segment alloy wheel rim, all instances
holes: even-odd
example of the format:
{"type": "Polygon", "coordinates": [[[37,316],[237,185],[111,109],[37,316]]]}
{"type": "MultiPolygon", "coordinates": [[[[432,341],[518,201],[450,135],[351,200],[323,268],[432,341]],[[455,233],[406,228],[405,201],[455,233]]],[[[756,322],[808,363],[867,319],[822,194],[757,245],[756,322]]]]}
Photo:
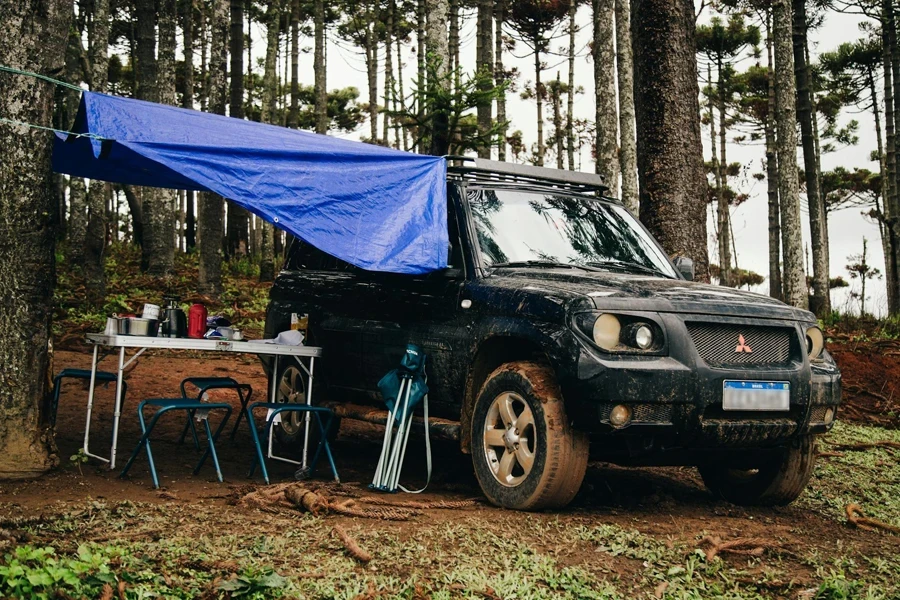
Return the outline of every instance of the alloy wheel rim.
{"type": "MultiPolygon", "coordinates": [[[[306,387],[300,370],[294,366],[288,366],[282,374],[276,396],[276,402],[281,403],[306,403],[306,387]]],[[[292,436],[298,433],[303,420],[300,412],[281,412],[281,427],[286,435],[292,436]]]]}
{"type": "Polygon", "coordinates": [[[488,410],[483,433],[484,454],[489,468],[495,479],[504,487],[516,487],[524,481],[533,469],[537,444],[537,434],[533,411],[527,402],[519,395],[513,392],[503,392],[495,398],[488,410]]]}

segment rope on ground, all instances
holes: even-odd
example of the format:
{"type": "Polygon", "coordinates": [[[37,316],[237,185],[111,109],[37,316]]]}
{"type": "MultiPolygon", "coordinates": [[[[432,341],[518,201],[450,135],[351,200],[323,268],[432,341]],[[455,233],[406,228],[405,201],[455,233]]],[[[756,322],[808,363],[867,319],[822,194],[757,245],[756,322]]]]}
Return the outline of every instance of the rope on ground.
{"type": "Polygon", "coordinates": [[[388,499],[369,496],[365,496],[358,499],[361,502],[368,504],[382,506],[388,506],[417,509],[421,510],[438,509],[456,509],[473,507],[479,505],[480,501],[476,499],[471,499],[455,501],[436,501],[430,502],[408,501],[395,501],[388,499]]]}
{"type": "Polygon", "coordinates": [[[706,536],[700,541],[700,545],[707,544],[711,546],[706,552],[707,561],[711,561],[718,553],[727,553],[744,555],[759,556],[763,554],[766,549],[773,549],[781,547],[778,543],[764,538],[738,538],[723,542],[720,538],[713,536],[706,536]]]}
{"type": "Polygon", "coordinates": [[[357,542],[339,525],[334,525],[333,528],[334,533],[339,537],[349,554],[362,563],[367,563],[373,559],[372,555],[359,546],[357,542]]]}
{"type": "Polygon", "coordinates": [[[845,508],[846,515],[849,523],[858,528],[869,531],[884,530],[896,534],[900,534],[900,527],[895,526],[878,520],[866,517],[859,505],[854,503],[850,503],[845,508]]]}
{"type": "MultiPolygon", "coordinates": [[[[290,515],[292,511],[298,509],[317,515],[323,515],[331,513],[355,517],[400,521],[406,521],[421,514],[421,510],[407,507],[383,506],[359,506],[354,498],[332,496],[327,489],[311,489],[295,482],[261,487],[240,495],[233,503],[253,507],[272,514],[290,515]]],[[[239,495],[244,490],[238,490],[239,495]]]]}

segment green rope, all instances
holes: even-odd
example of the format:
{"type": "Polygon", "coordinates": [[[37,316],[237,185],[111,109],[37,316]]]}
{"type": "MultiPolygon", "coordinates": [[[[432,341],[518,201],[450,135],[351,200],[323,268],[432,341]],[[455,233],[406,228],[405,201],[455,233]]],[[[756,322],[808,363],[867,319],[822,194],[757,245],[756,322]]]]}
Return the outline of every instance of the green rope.
{"type": "MultiPolygon", "coordinates": [[[[27,127],[40,130],[55,132],[77,137],[84,137],[101,140],[108,139],[91,133],[78,133],[10,119],[0,117],[0,123],[27,127]]],[[[4,72],[31,77],[80,92],[84,91],[81,87],[40,74],[0,65],[0,72],[4,72]]]]}
{"type": "Polygon", "coordinates": [[[82,88],[73,84],[52,78],[48,76],[28,71],[13,68],[0,65],[0,71],[6,72],[14,74],[32,77],[38,79],[57,85],[81,92],[82,88]]]}

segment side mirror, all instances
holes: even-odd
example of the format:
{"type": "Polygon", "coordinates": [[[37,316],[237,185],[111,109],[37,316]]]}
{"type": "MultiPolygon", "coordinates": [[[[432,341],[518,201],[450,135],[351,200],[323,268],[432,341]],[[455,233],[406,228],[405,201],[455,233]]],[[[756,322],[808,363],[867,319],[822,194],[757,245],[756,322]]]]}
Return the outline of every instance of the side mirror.
{"type": "Polygon", "coordinates": [[[685,280],[692,281],[694,280],[694,264],[692,259],[684,256],[679,256],[674,259],[674,265],[679,273],[680,273],[685,280]]]}

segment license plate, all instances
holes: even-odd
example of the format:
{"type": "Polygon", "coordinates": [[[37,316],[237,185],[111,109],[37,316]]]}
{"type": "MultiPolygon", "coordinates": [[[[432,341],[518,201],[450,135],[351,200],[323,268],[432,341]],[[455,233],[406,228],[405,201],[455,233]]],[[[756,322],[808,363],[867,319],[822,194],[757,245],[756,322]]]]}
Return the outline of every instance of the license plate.
{"type": "Polygon", "coordinates": [[[723,410],[730,411],[788,411],[790,399],[790,382],[758,381],[739,381],[725,380],[723,386],[723,410]]]}

